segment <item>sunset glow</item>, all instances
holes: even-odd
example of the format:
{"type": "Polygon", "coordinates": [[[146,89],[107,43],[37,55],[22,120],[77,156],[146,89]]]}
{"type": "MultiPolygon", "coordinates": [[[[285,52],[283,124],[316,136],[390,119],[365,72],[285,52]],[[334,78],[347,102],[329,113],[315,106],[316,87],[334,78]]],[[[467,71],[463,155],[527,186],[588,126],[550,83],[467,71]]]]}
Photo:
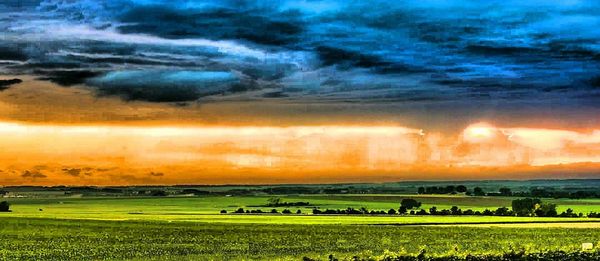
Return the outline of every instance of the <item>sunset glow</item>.
{"type": "Polygon", "coordinates": [[[498,171],[530,170],[535,168],[560,164],[600,163],[600,132],[580,133],[575,131],[525,128],[502,128],[480,123],[468,126],[459,134],[429,133],[425,130],[396,126],[350,126],[346,125],[274,127],[256,126],[137,126],[43,125],[0,122],[0,145],[3,149],[0,153],[0,168],[5,176],[4,184],[89,184],[188,183],[198,179],[213,183],[233,181],[247,183],[263,182],[267,178],[292,182],[319,172],[320,179],[340,181],[346,179],[370,180],[369,176],[383,174],[399,179],[415,179],[415,174],[432,172],[420,178],[437,178],[455,174],[462,178],[475,177],[493,178],[498,171]],[[496,168],[492,172],[482,171],[482,168],[496,168]],[[257,180],[256,175],[263,177],[257,180]]]}

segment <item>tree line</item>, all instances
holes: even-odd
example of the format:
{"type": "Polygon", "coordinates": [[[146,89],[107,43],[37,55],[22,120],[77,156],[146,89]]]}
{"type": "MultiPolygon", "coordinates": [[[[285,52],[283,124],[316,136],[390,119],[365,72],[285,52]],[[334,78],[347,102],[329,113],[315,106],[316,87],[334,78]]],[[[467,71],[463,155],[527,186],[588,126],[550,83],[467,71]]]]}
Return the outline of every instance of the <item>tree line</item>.
{"type": "Polygon", "coordinates": [[[486,192],[480,187],[474,187],[472,190],[463,185],[450,185],[446,186],[437,186],[421,187],[417,188],[417,194],[463,194],[471,196],[508,196],[521,197],[544,198],[568,198],[572,199],[593,198],[600,198],[600,192],[588,191],[583,191],[581,190],[572,192],[570,191],[539,188],[532,188],[528,191],[513,192],[509,187],[501,187],[498,191],[486,192]]]}
{"type": "MultiPolygon", "coordinates": [[[[556,204],[542,202],[540,199],[533,198],[514,199],[511,204],[511,208],[505,207],[500,207],[496,209],[486,209],[482,211],[469,209],[464,210],[455,205],[449,209],[439,209],[435,206],[430,207],[428,210],[419,208],[423,205],[415,199],[403,199],[398,209],[380,210],[370,210],[364,207],[358,209],[350,207],[343,209],[327,209],[323,210],[316,207],[312,208],[312,214],[317,215],[417,215],[421,216],[425,215],[456,216],[466,215],[471,216],[511,216],[534,217],[584,217],[584,213],[576,213],[570,208],[558,214],[556,204]]],[[[256,214],[269,213],[274,214],[279,213],[277,209],[273,209],[269,211],[263,211],[259,209],[252,210],[240,208],[231,213],[240,214],[256,214]]],[[[592,218],[596,218],[600,217],[600,213],[592,212],[585,216],[592,218]]],[[[285,214],[293,214],[289,209],[285,209],[280,213],[285,214]]],[[[297,210],[295,214],[302,214],[302,210],[297,210]]],[[[226,210],[221,210],[222,215],[228,213],[226,210]]]]}

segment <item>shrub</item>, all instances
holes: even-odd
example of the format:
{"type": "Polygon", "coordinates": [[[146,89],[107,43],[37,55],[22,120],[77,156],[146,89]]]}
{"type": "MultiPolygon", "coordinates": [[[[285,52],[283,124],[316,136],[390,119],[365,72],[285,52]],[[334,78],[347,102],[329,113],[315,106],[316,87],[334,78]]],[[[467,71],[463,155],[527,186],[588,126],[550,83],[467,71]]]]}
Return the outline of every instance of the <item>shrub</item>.
{"type": "Polygon", "coordinates": [[[406,208],[407,209],[419,208],[421,206],[421,202],[419,202],[414,199],[402,199],[401,204],[401,206],[406,208]]]}
{"type": "Polygon", "coordinates": [[[540,199],[524,198],[522,199],[516,199],[512,201],[512,210],[519,216],[531,216],[536,208],[536,206],[540,206],[542,203],[540,199]]]}
{"type": "Polygon", "coordinates": [[[153,196],[158,196],[162,197],[167,196],[167,193],[165,191],[161,190],[156,190],[152,191],[150,195],[153,196]]]}
{"type": "Polygon", "coordinates": [[[542,204],[541,204],[539,208],[536,209],[534,213],[537,215],[535,216],[544,217],[556,217],[558,214],[556,210],[556,204],[544,203],[542,204]]]}
{"type": "Polygon", "coordinates": [[[473,193],[473,195],[478,196],[485,196],[485,193],[482,188],[479,187],[475,187],[473,193]]]}
{"type": "Polygon", "coordinates": [[[0,212],[10,212],[10,205],[7,201],[4,201],[0,202],[0,212]]]}
{"type": "Polygon", "coordinates": [[[467,192],[467,187],[463,185],[460,185],[456,187],[456,191],[460,193],[464,193],[467,192]]]}

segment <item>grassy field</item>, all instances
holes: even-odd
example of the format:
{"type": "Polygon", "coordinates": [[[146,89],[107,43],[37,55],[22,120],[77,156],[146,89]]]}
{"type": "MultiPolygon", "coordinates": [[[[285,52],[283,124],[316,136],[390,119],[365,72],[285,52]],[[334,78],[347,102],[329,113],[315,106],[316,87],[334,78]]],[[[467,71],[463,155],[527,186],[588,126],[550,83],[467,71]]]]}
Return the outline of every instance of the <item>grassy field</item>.
{"type": "MultiPolygon", "coordinates": [[[[7,198],[13,212],[0,214],[0,260],[87,260],[91,259],[114,260],[132,259],[137,260],[172,260],[220,260],[241,259],[296,260],[306,257],[325,260],[329,254],[348,259],[354,256],[381,258],[385,253],[416,254],[425,249],[429,255],[498,254],[517,249],[532,252],[554,250],[575,251],[585,242],[600,243],[600,219],[580,218],[503,217],[493,216],[414,216],[310,215],[312,207],[323,209],[365,208],[376,210],[397,209],[402,198],[414,198],[422,202],[425,209],[435,205],[438,209],[456,206],[478,210],[510,206],[512,198],[500,197],[474,197],[450,195],[389,195],[385,194],[325,195],[278,195],[285,202],[309,201],[311,206],[288,208],[294,212],[299,209],[304,213],[300,215],[268,214],[218,214],[223,209],[231,212],[237,208],[271,210],[265,205],[271,196],[130,197],[88,197],[40,194],[30,198],[7,198]]],[[[600,211],[600,200],[545,199],[559,205],[559,209],[573,208],[577,212],[600,211]]]]}
{"type": "MultiPolygon", "coordinates": [[[[401,223],[436,222],[451,223],[457,220],[468,222],[502,222],[506,220],[525,221],[531,218],[503,217],[442,217],[438,216],[414,217],[383,216],[379,217],[335,217],[304,215],[296,216],[286,216],[276,215],[263,218],[264,215],[220,215],[219,211],[224,209],[231,213],[238,208],[269,210],[273,207],[266,207],[267,202],[272,196],[208,196],[204,197],[158,197],[136,198],[129,197],[101,198],[72,197],[54,198],[17,198],[7,199],[12,205],[13,212],[8,215],[22,217],[121,220],[148,220],[216,222],[230,222],[230,220],[246,223],[282,222],[287,223],[350,223],[354,224],[387,223],[401,223]]],[[[391,208],[397,209],[402,198],[415,198],[423,203],[422,208],[427,209],[432,206],[449,209],[453,205],[466,209],[482,210],[487,208],[494,209],[504,206],[510,207],[512,198],[490,197],[477,197],[442,195],[432,196],[396,195],[315,195],[313,196],[279,196],[284,201],[290,202],[307,201],[312,205],[304,207],[288,207],[294,213],[299,209],[305,214],[310,214],[313,207],[336,209],[357,208],[365,207],[370,210],[387,210],[391,208]]],[[[592,211],[600,212],[600,200],[595,199],[583,200],[560,200],[550,199],[545,201],[558,204],[559,212],[569,207],[578,212],[588,213],[592,211]]],[[[544,218],[534,218],[533,221],[544,221],[544,218]]],[[[556,218],[548,218],[553,221],[560,220],[556,218]]],[[[286,208],[278,207],[279,212],[286,208]]]]}
{"type": "Polygon", "coordinates": [[[417,254],[424,248],[429,255],[456,255],[501,253],[521,249],[532,252],[548,250],[563,250],[570,251],[579,249],[582,242],[599,242],[600,229],[574,228],[570,229],[554,228],[506,228],[448,227],[408,227],[361,225],[334,225],[260,224],[177,222],[171,223],[151,221],[138,222],[130,221],[65,220],[0,217],[0,258],[6,260],[88,260],[92,259],[115,260],[127,259],[142,260],[156,259],[201,260],[259,259],[276,260],[298,260],[304,256],[325,260],[330,253],[340,258],[350,258],[355,255],[366,257],[382,255],[386,252],[417,254]]]}

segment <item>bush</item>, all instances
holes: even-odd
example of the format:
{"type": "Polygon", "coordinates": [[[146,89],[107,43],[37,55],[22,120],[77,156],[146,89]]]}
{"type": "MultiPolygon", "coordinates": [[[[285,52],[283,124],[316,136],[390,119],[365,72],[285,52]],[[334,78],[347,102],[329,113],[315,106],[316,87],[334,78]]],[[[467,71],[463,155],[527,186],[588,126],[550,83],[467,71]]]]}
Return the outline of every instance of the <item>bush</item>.
{"type": "Polygon", "coordinates": [[[221,214],[225,214],[228,212],[225,210],[221,210],[220,212],[221,214]]]}
{"type": "MultiPolygon", "coordinates": [[[[406,214],[407,212],[407,208],[405,206],[401,206],[398,211],[400,215],[401,214],[406,214]]],[[[413,212],[412,210],[411,212],[413,212]]]]}
{"type": "Polygon", "coordinates": [[[539,217],[556,217],[558,214],[556,210],[556,204],[544,203],[542,204],[541,204],[539,208],[536,209],[534,213],[539,217]]]}
{"type": "Polygon", "coordinates": [[[456,187],[456,191],[460,193],[466,193],[467,191],[467,187],[463,185],[460,185],[456,187]]]}
{"type": "Polygon", "coordinates": [[[166,192],[162,190],[156,190],[152,191],[150,195],[153,196],[158,196],[162,197],[167,196],[167,192],[166,192]]]}
{"type": "Polygon", "coordinates": [[[282,214],[291,214],[291,211],[288,209],[284,209],[282,212],[282,214]]]}
{"type": "Polygon", "coordinates": [[[419,202],[414,199],[402,199],[401,203],[401,207],[405,207],[407,209],[419,208],[421,206],[421,202],[419,202]]]}
{"type": "Polygon", "coordinates": [[[536,208],[536,206],[540,206],[542,203],[540,199],[525,198],[523,199],[516,199],[512,201],[512,210],[519,216],[531,216],[536,208]]]}
{"type": "Polygon", "coordinates": [[[4,201],[0,202],[0,212],[10,212],[10,205],[7,201],[4,201]]]}

